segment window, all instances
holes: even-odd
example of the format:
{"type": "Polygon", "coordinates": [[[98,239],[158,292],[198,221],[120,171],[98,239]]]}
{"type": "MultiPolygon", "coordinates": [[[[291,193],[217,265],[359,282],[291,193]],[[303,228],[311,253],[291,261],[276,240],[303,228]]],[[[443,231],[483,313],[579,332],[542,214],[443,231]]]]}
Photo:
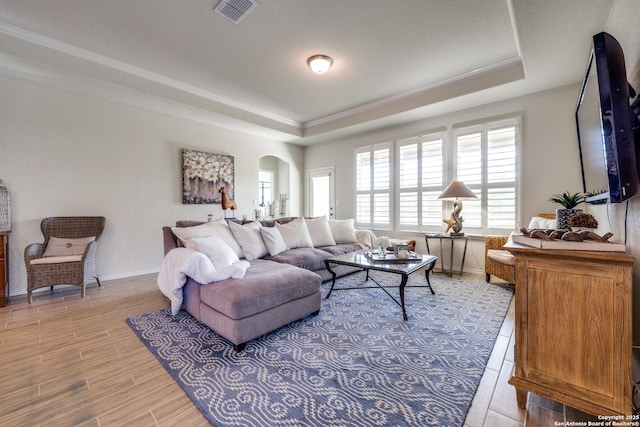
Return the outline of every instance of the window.
{"type": "Polygon", "coordinates": [[[274,171],[268,170],[259,170],[258,174],[258,184],[259,206],[264,207],[268,205],[273,202],[274,173],[274,171]]]}
{"type": "Polygon", "coordinates": [[[456,127],[450,132],[445,130],[377,145],[361,147],[355,150],[356,198],[356,224],[363,228],[404,230],[409,231],[444,231],[442,218],[448,218],[452,209],[452,202],[444,202],[437,198],[452,180],[461,180],[478,195],[478,200],[463,200],[463,232],[481,234],[504,233],[516,228],[519,208],[519,172],[518,153],[520,142],[520,117],[514,117],[470,126],[456,127]],[[446,142],[451,133],[451,143],[446,142]],[[393,176],[397,185],[392,186],[393,176]]]}
{"type": "Polygon", "coordinates": [[[384,143],[371,146],[360,147],[355,150],[356,197],[355,208],[356,209],[355,220],[357,226],[380,229],[390,229],[392,224],[391,211],[391,143],[384,143]]]}
{"type": "Polygon", "coordinates": [[[480,200],[464,201],[463,217],[465,229],[476,229],[478,233],[502,232],[516,228],[518,208],[518,179],[517,148],[520,138],[520,120],[516,118],[497,122],[491,122],[476,126],[457,129],[455,133],[456,156],[455,169],[455,177],[469,186],[480,200]]]}
{"type": "Polygon", "coordinates": [[[398,175],[398,201],[397,205],[398,215],[398,229],[411,230],[422,230],[424,226],[438,226],[442,224],[442,201],[437,199],[443,188],[443,172],[444,168],[443,133],[439,133],[406,139],[397,141],[398,175]]]}

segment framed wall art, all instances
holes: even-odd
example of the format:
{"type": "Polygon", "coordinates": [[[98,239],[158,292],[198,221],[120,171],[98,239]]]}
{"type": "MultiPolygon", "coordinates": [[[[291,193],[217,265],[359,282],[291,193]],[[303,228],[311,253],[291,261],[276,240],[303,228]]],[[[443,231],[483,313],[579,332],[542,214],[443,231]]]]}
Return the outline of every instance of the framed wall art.
{"type": "Polygon", "coordinates": [[[230,199],[234,199],[234,156],[216,154],[187,149],[182,149],[183,165],[183,204],[220,204],[222,200],[222,192],[230,199]]]}

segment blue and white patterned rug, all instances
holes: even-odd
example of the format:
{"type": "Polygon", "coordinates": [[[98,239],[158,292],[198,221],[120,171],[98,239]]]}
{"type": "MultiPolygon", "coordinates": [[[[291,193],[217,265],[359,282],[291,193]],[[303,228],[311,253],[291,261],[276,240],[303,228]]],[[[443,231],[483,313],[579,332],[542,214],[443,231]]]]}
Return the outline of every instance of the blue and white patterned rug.
{"type": "MultiPolygon", "coordinates": [[[[379,289],[365,289],[334,291],[329,299],[324,299],[320,315],[302,319],[261,338],[249,342],[244,352],[235,353],[231,344],[182,310],[174,319],[168,309],[129,318],[127,322],[204,415],[216,427],[235,426],[462,426],[484,370],[513,294],[511,289],[479,282],[430,277],[436,296],[425,288],[406,288],[406,303],[409,321],[403,322],[400,307],[379,289]]],[[[338,285],[345,287],[362,283],[365,274],[357,273],[338,280],[338,285]]],[[[398,285],[398,275],[372,272],[379,282],[398,285]]],[[[414,273],[409,280],[409,285],[426,284],[423,273],[414,273]]],[[[323,283],[323,294],[327,293],[330,283],[323,283]]],[[[397,296],[395,288],[388,291],[397,296]]]]}

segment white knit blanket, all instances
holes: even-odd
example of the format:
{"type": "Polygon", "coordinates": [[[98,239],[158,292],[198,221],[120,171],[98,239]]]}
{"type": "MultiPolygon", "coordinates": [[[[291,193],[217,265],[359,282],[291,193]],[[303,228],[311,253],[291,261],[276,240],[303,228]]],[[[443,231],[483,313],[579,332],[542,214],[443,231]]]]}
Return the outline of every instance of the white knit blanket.
{"type": "Polygon", "coordinates": [[[219,270],[215,269],[213,264],[209,258],[202,253],[186,248],[175,248],[167,253],[162,263],[157,281],[158,286],[163,294],[171,301],[171,314],[176,315],[179,311],[183,301],[183,287],[189,277],[202,284],[206,284],[231,278],[238,279],[243,277],[250,265],[247,261],[243,260],[239,261],[219,270]]]}

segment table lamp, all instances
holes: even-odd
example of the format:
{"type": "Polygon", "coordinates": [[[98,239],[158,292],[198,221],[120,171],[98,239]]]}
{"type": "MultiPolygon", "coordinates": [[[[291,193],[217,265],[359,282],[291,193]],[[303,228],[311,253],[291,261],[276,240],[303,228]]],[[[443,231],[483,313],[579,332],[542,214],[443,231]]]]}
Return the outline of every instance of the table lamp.
{"type": "Polygon", "coordinates": [[[443,219],[443,222],[447,224],[446,233],[452,230],[450,234],[457,236],[462,236],[465,234],[461,232],[463,219],[461,215],[462,205],[461,199],[479,199],[468,186],[461,181],[452,181],[445,189],[438,198],[442,200],[453,200],[453,206],[454,208],[449,219],[443,219]]]}

